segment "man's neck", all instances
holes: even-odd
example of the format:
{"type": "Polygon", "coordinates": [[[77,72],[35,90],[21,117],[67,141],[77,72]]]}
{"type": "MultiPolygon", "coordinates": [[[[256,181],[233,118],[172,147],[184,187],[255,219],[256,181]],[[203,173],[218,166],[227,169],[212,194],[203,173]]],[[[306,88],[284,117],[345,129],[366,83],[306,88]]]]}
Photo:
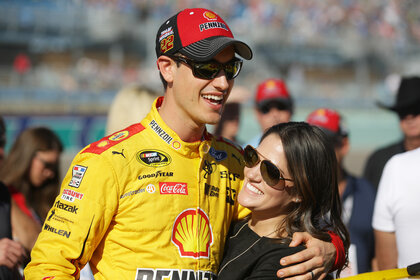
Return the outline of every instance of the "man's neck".
{"type": "Polygon", "coordinates": [[[158,111],[161,117],[166,124],[179,136],[182,141],[187,142],[194,142],[199,141],[202,139],[205,129],[205,125],[198,125],[182,112],[178,111],[167,103],[165,98],[162,103],[158,111]]]}
{"type": "Polygon", "coordinates": [[[413,150],[420,147],[420,137],[412,137],[410,138],[405,138],[404,141],[404,146],[407,152],[408,151],[413,150]]]}

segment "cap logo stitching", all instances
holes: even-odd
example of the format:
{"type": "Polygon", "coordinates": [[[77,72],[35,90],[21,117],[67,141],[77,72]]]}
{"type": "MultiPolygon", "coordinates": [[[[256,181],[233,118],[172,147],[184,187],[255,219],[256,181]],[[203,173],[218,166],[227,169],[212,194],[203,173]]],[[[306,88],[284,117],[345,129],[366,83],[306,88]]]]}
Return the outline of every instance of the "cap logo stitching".
{"type": "Polygon", "coordinates": [[[203,13],[203,16],[208,20],[217,20],[217,16],[213,13],[209,11],[207,11],[203,13]]]}
{"type": "Polygon", "coordinates": [[[199,28],[201,32],[206,30],[219,28],[224,30],[229,31],[227,28],[226,24],[225,24],[221,22],[206,22],[199,25],[199,28]]]}
{"type": "Polygon", "coordinates": [[[174,42],[174,32],[172,27],[169,27],[161,32],[161,34],[159,38],[160,44],[161,53],[165,53],[170,50],[174,47],[173,40],[174,42]]]}

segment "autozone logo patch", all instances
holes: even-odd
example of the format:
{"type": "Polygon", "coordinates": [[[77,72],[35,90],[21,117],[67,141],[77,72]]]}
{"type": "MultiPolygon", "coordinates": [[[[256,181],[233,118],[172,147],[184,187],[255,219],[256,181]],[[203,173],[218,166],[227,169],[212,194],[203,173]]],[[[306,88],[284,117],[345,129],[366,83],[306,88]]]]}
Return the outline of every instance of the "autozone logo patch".
{"type": "Polygon", "coordinates": [[[71,202],[74,202],[76,198],[77,199],[81,200],[83,198],[84,194],[79,192],[74,191],[69,189],[64,189],[61,198],[64,200],[71,202]]]}
{"type": "Polygon", "coordinates": [[[59,200],[58,199],[54,205],[57,209],[61,209],[68,212],[72,213],[77,214],[78,207],[71,205],[70,205],[63,203],[59,200]]]}
{"type": "Polygon", "coordinates": [[[159,182],[160,192],[162,194],[171,194],[188,195],[188,192],[187,183],[173,182],[159,182]]]}
{"type": "Polygon", "coordinates": [[[191,208],[185,210],[178,215],[174,222],[172,236],[172,241],[178,248],[179,253],[181,257],[185,257],[197,259],[202,258],[209,258],[210,247],[213,242],[213,236],[211,227],[208,216],[202,209],[198,208],[198,209],[191,208]]]}
{"type": "Polygon", "coordinates": [[[87,169],[87,167],[79,165],[74,165],[72,171],[72,178],[70,181],[69,186],[76,188],[78,188],[84,176],[87,169]]]}
{"type": "Polygon", "coordinates": [[[168,165],[171,163],[171,157],[166,153],[162,151],[154,150],[144,150],[137,153],[136,157],[139,162],[147,166],[154,167],[160,167],[168,165]]]}
{"type": "Polygon", "coordinates": [[[195,280],[217,280],[217,275],[210,271],[199,271],[189,270],[169,269],[164,269],[140,268],[137,268],[136,280],[195,280]]]}

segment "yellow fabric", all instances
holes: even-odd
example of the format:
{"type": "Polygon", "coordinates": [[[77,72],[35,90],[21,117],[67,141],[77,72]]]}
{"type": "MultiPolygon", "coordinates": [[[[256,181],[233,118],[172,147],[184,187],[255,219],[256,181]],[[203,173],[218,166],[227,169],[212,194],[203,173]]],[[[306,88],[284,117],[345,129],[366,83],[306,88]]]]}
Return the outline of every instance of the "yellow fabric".
{"type": "Polygon", "coordinates": [[[406,268],[401,268],[399,269],[393,269],[380,271],[365,273],[360,274],[353,276],[341,278],[339,279],[348,280],[389,280],[404,279],[408,278],[409,279],[420,279],[420,276],[410,276],[410,278],[406,268]]]}
{"type": "Polygon", "coordinates": [[[77,279],[81,268],[89,261],[96,279],[211,279],[211,275],[217,273],[230,223],[234,219],[240,219],[249,214],[249,210],[237,206],[236,198],[243,181],[243,163],[241,151],[229,143],[215,140],[212,135],[206,134],[203,140],[195,143],[184,143],[161,119],[156,108],[163,99],[158,99],[154,104],[151,111],[142,122],[89,145],[75,157],[63,181],[60,192],[53,207],[50,211],[41,233],[31,254],[32,260],[25,270],[26,280],[38,279],[53,276],[57,279],[77,279]],[[197,278],[183,278],[193,272],[197,278]]]}

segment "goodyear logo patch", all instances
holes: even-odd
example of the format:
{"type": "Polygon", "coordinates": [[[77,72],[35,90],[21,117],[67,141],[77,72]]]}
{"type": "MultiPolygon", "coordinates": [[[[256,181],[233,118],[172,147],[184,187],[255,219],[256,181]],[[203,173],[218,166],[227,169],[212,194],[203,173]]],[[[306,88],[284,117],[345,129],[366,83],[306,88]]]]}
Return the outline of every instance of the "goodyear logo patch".
{"type": "Polygon", "coordinates": [[[138,162],[139,162],[144,165],[152,167],[160,167],[169,165],[171,162],[171,157],[166,153],[162,151],[156,150],[143,150],[139,152],[138,152],[136,156],[138,162]]]}

